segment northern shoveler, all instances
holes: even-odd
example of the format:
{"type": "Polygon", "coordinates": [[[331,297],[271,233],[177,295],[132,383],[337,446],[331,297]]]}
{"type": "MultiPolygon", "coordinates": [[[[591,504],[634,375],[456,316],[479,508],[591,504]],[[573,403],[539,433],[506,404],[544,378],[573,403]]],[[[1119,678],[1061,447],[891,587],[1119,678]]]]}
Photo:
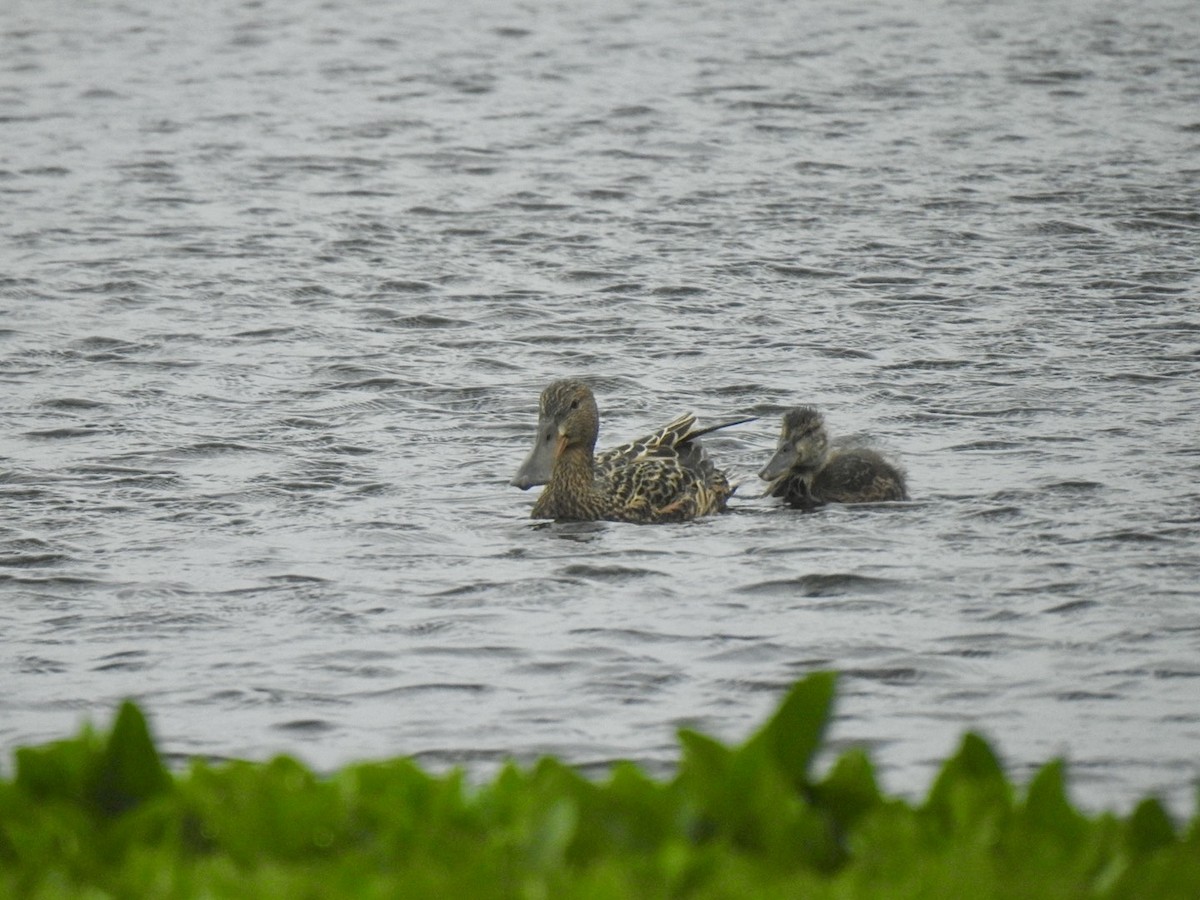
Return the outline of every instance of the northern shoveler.
{"type": "Polygon", "coordinates": [[[703,429],[694,429],[695,415],[681,415],[656,433],[597,455],[593,453],[600,421],[593,393],[581,380],[565,379],[553,383],[541,394],[538,426],[533,449],[511,483],[524,489],[540,484],[547,485],[533,508],[532,517],[587,521],[606,520],[645,523],[681,521],[722,511],[735,488],[707,457],[697,438],[706,433],[751,419],[739,419],[703,429]]]}
{"type": "Polygon", "coordinates": [[[831,448],[822,415],[813,407],[795,407],[785,412],[776,452],[758,476],[769,483],[763,496],[781,497],[793,508],[810,509],[830,502],[845,503],[879,502],[908,499],[904,474],[875,451],[865,448],[831,448]]]}

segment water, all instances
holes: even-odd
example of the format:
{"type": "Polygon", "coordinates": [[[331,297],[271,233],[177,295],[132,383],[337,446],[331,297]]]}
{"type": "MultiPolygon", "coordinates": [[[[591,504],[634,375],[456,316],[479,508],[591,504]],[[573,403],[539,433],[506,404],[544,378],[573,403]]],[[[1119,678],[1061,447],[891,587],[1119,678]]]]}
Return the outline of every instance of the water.
{"type": "Polygon", "coordinates": [[[669,771],[679,724],[740,740],[774,705],[789,682],[816,668],[843,671],[833,746],[868,745],[890,790],[917,797],[968,726],[991,736],[1015,778],[1059,753],[1071,760],[1075,798],[1093,808],[1124,808],[1149,791],[1190,813],[1200,726],[1200,377],[1200,17],[1191,3],[780,3],[440,4],[261,2],[181,5],[139,2],[8,5],[0,15],[0,622],[3,752],[106,720],[120,697],[139,697],[172,757],[297,755],[319,768],[397,753],[485,772],[503,758],[557,753],[595,772],[617,757],[669,771]],[[763,418],[710,439],[709,451],[744,482],[729,515],[674,527],[531,523],[531,494],[506,486],[532,438],[538,391],[568,373],[592,378],[608,446],[692,408],[708,421],[749,413],[763,418]],[[913,503],[796,514],[759,498],[755,473],[772,451],[783,407],[815,403],[835,433],[870,441],[907,466],[913,503]]]}

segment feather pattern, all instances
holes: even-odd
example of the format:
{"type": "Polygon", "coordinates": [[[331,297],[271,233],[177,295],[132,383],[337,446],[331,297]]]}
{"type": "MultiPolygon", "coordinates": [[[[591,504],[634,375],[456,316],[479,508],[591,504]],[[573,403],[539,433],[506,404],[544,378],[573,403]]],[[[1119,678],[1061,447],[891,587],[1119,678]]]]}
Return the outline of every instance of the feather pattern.
{"type": "Polygon", "coordinates": [[[736,487],[709,459],[697,439],[702,435],[749,419],[740,419],[701,429],[695,429],[695,415],[683,414],[652,434],[595,456],[594,447],[598,431],[598,412],[591,389],[578,380],[566,379],[551,384],[541,395],[538,430],[534,448],[513,481],[520,486],[541,483],[547,484],[532,511],[532,517],[577,520],[605,520],[650,523],[682,521],[722,511],[736,487]]]}
{"type": "Polygon", "coordinates": [[[703,464],[704,452],[697,440],[702,436],[730,426],[752,421],[754,417],[734,419],[703,428],[695,428],[696,416],[691,413],[685,413],[672,420],[657,431],[616,447],[598,453],[593,457],[597,476],[606,480],[622,477],[621,472],[628,466],[649,461],[669,461],[677,458],[689,463],[703,464]]]}

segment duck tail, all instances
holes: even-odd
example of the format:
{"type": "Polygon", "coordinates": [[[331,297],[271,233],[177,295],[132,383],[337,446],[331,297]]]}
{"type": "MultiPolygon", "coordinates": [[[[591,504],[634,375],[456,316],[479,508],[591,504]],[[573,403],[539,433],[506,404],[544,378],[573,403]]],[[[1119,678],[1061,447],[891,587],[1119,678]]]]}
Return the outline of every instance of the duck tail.
{"type": "Polygon", "coordinates": [[[722,422],[707,427],[689,430],[677,443],[682,444],[719,430],[729,427],[757,420],[758,416],[750,416],[722,422]]]}

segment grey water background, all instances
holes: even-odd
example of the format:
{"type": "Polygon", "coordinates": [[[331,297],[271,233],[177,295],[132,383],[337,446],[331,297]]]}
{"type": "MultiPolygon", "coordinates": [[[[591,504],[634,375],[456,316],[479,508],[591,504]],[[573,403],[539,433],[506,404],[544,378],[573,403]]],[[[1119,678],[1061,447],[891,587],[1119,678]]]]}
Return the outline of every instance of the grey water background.
{"type": "Polygon", "coordinates": [[[842,671],[832,746],[867,745],[888,789],[917,797],[967,727],[988,735],[1017,780],[1060,753],[1070,759],[1074,797],[1089,806],[1126,808],[1149,791],[1190,813],[1200,744],[1200,11],[1190,2],[770,2],[448,3],[288,0],[197,3],[5,3],[0,30],[0,750],[60,738],[136,696],[172,758],[298,756],[318,768],[398,754],[484,773],[501,760],[555,753],[596,773],[619,757],[669,772],[681,724],[740,741],[807,671],[842,671]],[[709,452],[743,481],[729,514],[685,525],[537,524],[527,518],[534,496],[506,484],[530,444],[541,387],[568,373],[593,379],[608,446],[692,408],[704,418],[762,416],[708,441],[709,452]],[[833,432],[873,443],[906,466],[914,502],[796,514],[761,498],[755,473],[773,450],[781,410],[800,401],[821,407],[833,432]]]}

